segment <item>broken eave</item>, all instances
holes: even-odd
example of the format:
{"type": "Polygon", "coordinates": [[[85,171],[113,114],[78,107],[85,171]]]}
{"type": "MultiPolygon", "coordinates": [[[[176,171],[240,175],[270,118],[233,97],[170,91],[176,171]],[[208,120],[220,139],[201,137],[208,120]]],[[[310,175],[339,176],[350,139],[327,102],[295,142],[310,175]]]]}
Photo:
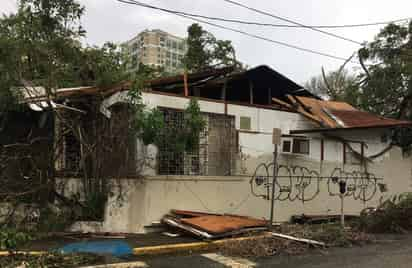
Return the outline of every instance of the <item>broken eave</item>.
{"type": "MultiPolygon", "coordinates": [[[[209,70],[195,73],[187,74],[187,82],[190,83],[210,78],[217,77],[228,74],[234,71],[234,67],[224,67],[224,68],[209,70]]],[[[176,84],[183,84],[184,82],[184,74],[180,74],[182,75],[179,75],[167,77],[156,79],[150,80],[145,83],[147,87],[154,88],[172,86],[176,84]]]]}
{"type": "Polygon", "coordinates": [[[310,129],[294,130],[290,130],[290,134],[301,134],[314,133],[318,133],[344,131],[366,130],[369,129],[390,129],[408,127],[412,127],[412,122],[407,122],[409,123],[403,123],[387,125],[364,126],[349,127],[341,128],[318,128],[310,129]]]}
{"type": "Polygon", "coordinates": [[[261,65],[245,71],[235,72],[233,67],[229,67],[205,71],[203,72],[175,76],[146,81],[147,91],[160,92],[168,93],[187,97],[192,96],[200,98],[217,100],[255,105],[264,105],[270,107],[278,106],[278,104],[272,102],[272,98],[278,98],[286,101],[286,94],[319,99],[318,97],[306,90],[301,86],[267,66],[261,65]]]}

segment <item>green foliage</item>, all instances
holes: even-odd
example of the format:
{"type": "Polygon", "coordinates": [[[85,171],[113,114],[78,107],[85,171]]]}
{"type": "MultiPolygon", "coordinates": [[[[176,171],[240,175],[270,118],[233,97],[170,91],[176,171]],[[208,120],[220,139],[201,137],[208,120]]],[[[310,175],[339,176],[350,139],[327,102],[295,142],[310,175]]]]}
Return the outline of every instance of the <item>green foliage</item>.
{"type": "Polygon", "coordinates": [[[166,128],[163,115],[158,109],[148,109],[141,99],[141,89],[146,87],[146,81],[153,79],[162,75],[161,70],[149,67],[141,64],[137,72],[133,74],[134,77],[132,89],[129,91],[128,96],[131,101],[131,105],[130,109],[132,113],[131,127],[134,133],[142,140],[145,145],[152,144],[160,146],[165,142],[173,147],[174,152],[192,151],[199,144],[199,135],[205,126],[205,122],[201,115],[199,105],[196,99],[191,99],[189,104],[184,113],[184,127],[174,126],[169,126],[166,128]]]}
{"type": "Polygon", "coordinates": [[[374,41],[367,44],[358,52],[360,57],[367,65],[367,72],[363,73],[360,78],[365,81],[362,85],[361,104],[363,109],[379,114],[392,117],[412,119],[412,110],[410,109],[412,102],[412,21],[407,25],[388,24],[377,36],[374,41]]]}
{"type": "MultiPolygon", "coordinates": [[[[381,30],[373,42],[367,43],[358,52],[358,56],[364,71],[356,75],[347,73],[342,67],[337,71],[313,78],[305,86],[315,93],[327,96],[333,100],[345,101],[362,110],[387,117],[402,119],[412,120],[412,20],[407,24],[390,24],[381,30]]],[[[400,146],[404,152],[412,152],[412,134],[410,129],[401,129],[394,132],[392,136],[392,144],[400,146]]]]}
{"type": "Polygon", "coordinates": [[[117,84],[129,78],[129,76],[126,72],[126,68],[120,50],[117,45],[109,42],[100,47],[88,47],[80,50],[74,55],[71,63],[67,67],[65,71],[66,73],[66,80],[61,82],[61,87],[66,87],[82,85],[94,85],[100,87],[109,87],[117,84]]]}
{"type": "Polygon", "coordinates": [[[358,106],[358,80],[356,76],[351,74],[346,70],[342,68],[338,70],[327,73],[325,73],[322,69],[323,75],[312,77],[309,81],[305,83],[305,88],[315,94],[326,97],[331,100],[347,102],[355,106],[358,106]]]}
{"type": "Polygon", "coordinates": [[[157,109],[150,109],[152,110],[147,110],[139,115],[138,116],[135,121],[136,127],[138,130],[139,136],[142,140],[145,145],[152,144],[157,144],[158,142],[157,140],[160,132],[164,127],[164,123],[162,113],[157,109]]]}
{"type": "MultiPolygon", "coordinates": [[[[125,80],[129,76],[125,73],[122,55],[114,44],[108,43],[100,47],[82,47],[80,39],[86,35],[81,25],[81,18],[85,11],[78,0],[20,0],[17,14],[0,17],[0,132],[7,121],[11,111],[25,108],[25,105],[18,105],[15,88],[23,86],[42,86],[49,95],[53,96],[55,89],[63,87],[71,87],[91,85],[102,87],[111,86],[125,80]]],[[[37,172],[31,176],[33,181],[44,186],[35,191],[30,194],[38,199],[31,201],[48,200],[53,193],[54,173],[47,164],[41,166],[47,172],[37,172]]],[[[97,212],[101,212],[104,205],[102,196],[106,197],[106,193],[99,192],[100,196],[95,196],[92,189],[85,206],[91,206],[90,210],[84,209],[87,215],[92,214],[95,218],[97,212]]],[[[19,192],[26,192],[27,188],[18,188],[15,180],[2,181],[9,184],[5,188],[14,189],[10,196],[14,202],[22,202],[27,195],[19,192]]],[[[33,161],[33,167],[26,167],[31,171],[39,167],[40,161],[51,163],[49,158],[44,156],[44,160],[33,161]]],[[[50,214],[46,211],[43,215],[48,215],[52,224],[60,225],[54,214],[50,214]]],[[[48,115],[51,119],[54,111],[50,110],[48,115]]],[[[57,152],[49,152],[48,156],[53,155],[57,152]]],[[[49,151],[54,150],[53,146],[49,146],[49,151]]],[[[22,156],[22,159],[28,158],[27,154],[22,156]]],[[[101,179],[96,176],[92,179],[97,180],[101,179]]]]}
{"type": "Polygon", "coordinates": [[[110,86],[121,81],[126,78],[120,50],[113,43],[107,43],[101,47],[91,47],[83,48],[79,39],[85,36],[85,32],[80,23],[85,10],[76,0],[21,0],[17,13],[0,19],[0,96],[9,95],[10,88],[23,85],[30,85],[43,86],[49,94],[53,94],[53,89],[65,87],[90,85],[103,86],[110,86]]]}
{"type": "MultiPolygon", "coordinates": [[[[21,0],[19,6],[18,13],[5,17],[0,20],[0,52],[11,47],[13,48],[7,51],[7,58],[2,58],[2,62],[7,62],[6,73],[2,75],[2,80],[8,80],[7,87],[11,84],[18,86],[28,81],[37,85],[43,85],[46,89],[57,88],[60,80],[65,80],[67,65],[80,50],[80,45],[79,38],[85,35],[80,23],[80,18],[84,12],[84,8],[74,0],[63,1],[53,0],[21,0]]],[[[2,90],[9,90],[9,88],[2,88],[2,90]]]]}
{"type": "MultiPolygon", "coordinates": [[[[368,64],[365,68],[365,72],[360,75],[359,80],[363,82],[359,91],[359,105],[361,109],[392,118],[412,120],[412,20],[407,24],[390,24],[381,30],[373,42],[366,44],[359,52],[359,56],[362,61],[368,64]]],[[[405,129],[394,131],[392,143],[401,147],[404,152],[411,152],[412,148],[412,137],[411,130],[405,129]]]]}
{"type": "Polygon", "coordinates": [[[197,99],[190,99],[189,105],[184,112],[184,128],[182,132],[183,138],[185,145],[185,151],[191,151],[198,148],[199,143],[199,137],[201,132],[205,128],[206,124],[204,119],[201,114],[199,105],[197,99]]]}
{"type": "Polygon", "coordinates": [[[4,250],[13,251],[17,249],[26,243],[31,239],[30,235],[27,234],[13,229],[0,229],[0,250],[4,250]]]}
{"type": "Polygon", "coordinates": [[[164,147],[168,148],[170,153],[180,153],[197,151],[198,150],[200,134],[206,126],[206,123],[201,114],[199,105],[197,99],[191,99],[187,107],[183,112],[183,125],[173,124],[168,125],[163,128],[159,134],[156,145],[159,147],[164,147]]]}
{"type": "Polygon", "coordinates": [[[201,71],[210,68],[228,66],[233,66],[241,68],[241,64],[236,59],[235,50],[230,40],[219,40],[214,37],[213,34],[202,29],[200,25],[195,23],[188,27],[188,40],[187,38],[188,49],[186,54],[182,61],[184,66],[187,70],[192,72],[201,71]]]}
{"type": "Polygon", "coordinates": [[[363,110],[384,116],[406,119],[412,119],[412,81],[412,21],[408,24],[401,25],[395,24],[390,24],[381,30],[373,42],[367,43],[359,51],[358,55],[365,70],[358,75],[350,74],[341,67],[339,70],[313,78],[306,83],[306,87],[315,93],[329,96],[332,100],[339,100],[346,101],[363,110]]]}
{"type": "Polygon", "coordinates": [[[377,209],[377,210],[370,213],[362,213],[361,218],[359,225],[359,228],[366,231],[374,233],[400,233],[407,232],[412,230],[412,193],[406,193],[396,196],[394,196],[383,202],[377,209]]]}
{"type": "MultiPolygon", "coordinates": [[[[132,106],[130,107],[133,115],[131,122],[131,127],[134,133],[142,140],[145,145],[154,144],[160,147],[165,143],[170,147],[171,147],[173,152],[180,152],[191,151],[198,148],[200,132],[204,129],[206,123],[201,114],[199,105],[197,99],[191,99],[188,106],[184,112],[184,120],[183,127],[175,125],[166,126],[164,120],[163,114],[157,109],[148,109],[142,102],[141,93],[136,85],[129,93],[129,97],[131,100],[132,106]]],[[[142,80],[138,80],[137,84],[143,83],[142,80]]],[[[141,78],[148,76],[142,76],[141,78]]]]}
{"type": "Polygon", "coordinates": [[[36,226],[36,231],[48,233],[49,232],[60,232],[65,231],[67,227],[68,227],[73,223],[75,219],[70,210],[73,208],[64,208],[58,209],[53,206],[45,206],[40,209],[40,215],[39,220],[36,226]]]}
{"type": "Polygon", "coordinates": [[[145,145],[157,143],[158,134],[164,126],[162,114],[156,109],[148,109],[142,101],[141,94],[141,89],[145,88],[146,84],[146,81],[153,79],[162,75],[161,70],[140,64],[137,72],[133,74],[133,82],[131,90],[129,90],[128,95],[131,104],[130,111],[132,115],[131,126],[132,131],[141,139],[145,145]]]}
{"type": "Polygon", "coordinates": [[[86,193],[88,194],[85,199],[82,203],[83,205],[81,213],[81,219],[77,219],[79,220],[94,221],[103,221],[104,219],[104,214],[107,201],[107,197],[106,193],[102,193],[104,194],[97,192],[93,193],[86,193]]]}

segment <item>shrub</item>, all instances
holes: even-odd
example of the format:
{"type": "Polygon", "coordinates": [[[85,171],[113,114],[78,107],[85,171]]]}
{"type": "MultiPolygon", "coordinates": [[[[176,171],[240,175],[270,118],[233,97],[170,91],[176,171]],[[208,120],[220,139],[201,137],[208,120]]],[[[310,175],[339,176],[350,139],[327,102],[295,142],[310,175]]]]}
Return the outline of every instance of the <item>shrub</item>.
{"type": "Polygon", "coordinates": [[[412,193],[406,193],[391,198],[382,203],[377,209],[369,213],[362,213],[359,224],[360,229],[368,232],[377,233],[382,233],[386,232],[395,233],[400,233],[412,230],[412,193]]]}
{"type": "Polygon", "coordinates": [[[32,238],[26,233],[20,232],[16,230],[12,229],[7,229],[3,228],[5,229],[0,229],[0,250],[4,250],[13,251],[17,249],[29,241],[32,238]]]}

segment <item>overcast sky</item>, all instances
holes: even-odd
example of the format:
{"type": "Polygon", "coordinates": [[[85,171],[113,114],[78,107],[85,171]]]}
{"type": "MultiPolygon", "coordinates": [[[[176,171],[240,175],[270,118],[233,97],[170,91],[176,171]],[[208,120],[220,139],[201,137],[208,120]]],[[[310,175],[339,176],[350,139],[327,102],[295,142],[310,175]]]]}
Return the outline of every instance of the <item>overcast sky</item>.
{"type": "MultiPolygon", "coordinates": [[[[339,0],[235,0],[249,6],[269,12],[276,15],[286,17],[307,25],[320,25],[353,24],[393,20],[412,16],[412,0],[347,0],[343,1],[339,0]]],[[[193,22],[187,19],[135,6],[120,3],[115,0],[80,0],[86,6],[86,13],[83,19],[83,24],[88,33],[85,42],[91,45],[100,45],[106,41],[120,42],[128,40],[144,29],[161,29],[179,36],[185,36],[187,27],[193,22]]],[[[314,55],[277,45],[210,26],[204,25],[205,29],[211,32],[219,39],[228,39],[233,41],[239,59],[250,66],[266,64],[301,84],[314,75],[318,75],[323,65],[328,71],[338,68],[342,62],[317,55],[314,55]]],[[[359,46],[355,44],[341,40],[306,29],[285,29],[239,25],[226,23],[226,25],[276,40],[346,58],[350,56],[359,46]]],[[[205,0],[201,1],[187,0],[140,0],[143,2],[167,8],[212,16],[257,21],[269,23],[284,23],[278,20],[226,3],[222,0],[205,0]]],[[[371,27],[327,30],[332,32],[361,42],[373,40],[374,36],[379,32],[380,26],[371,27]]],[[[0,13],[8,13],[16,10],[16,0],[0,0],[0,13]]]]}

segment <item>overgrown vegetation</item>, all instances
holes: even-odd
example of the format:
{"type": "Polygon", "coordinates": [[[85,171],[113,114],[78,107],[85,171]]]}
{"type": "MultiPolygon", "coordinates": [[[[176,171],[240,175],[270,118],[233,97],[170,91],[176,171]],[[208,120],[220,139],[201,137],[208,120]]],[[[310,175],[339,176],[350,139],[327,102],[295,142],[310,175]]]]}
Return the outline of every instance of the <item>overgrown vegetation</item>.
{"type": "MultiPolygon", "coordinates": [[[[185,126],[172,132],[164,130],[163,114],[158,110],[146,108],[141,99],[141,90],[146,87],[145,81],[164,75],[162,69],[140,65],[138,71],[133,73],[126,71],[127,60],[116,45],[108,43],[100,47],[84,47],[80,41],[86,34],[80,23],[85,10],[77,0],[20,0],[17,13],[0,18],[0,196],[8,210],[0,215],[0,225],[6,228],[12,226],[22,229],[27,228],[45,231],[62,229],[75,220],[102,220],[107,199],[112,193],[112,184],[110,180],[122,174],[120,170],[112,170],[108,175],[103,170],[107,169],[107,160],[102,156],[109,152],[113,154],[127,146],[128,137],[119,142],[119,134],[113,132],[109,121],[101,115],[98,108],[102,98],[97,95],[86,105],[79,108],[87,111],[87,115],[51,108],[50,102],[55,98],[57,88],[84,86],[96,86],[103,89],[131,81],[132,87],[129,93],[128,118],[122,118],[125,124],[123,131],[130,127],[129,135],[138,137],[146,144],[159,144],[165,140],[176,145],[174,149],[178,152],[190,150],[198,144],[198,137],[205,124],[200,114],[200,110],[196,100],[192,100],[185,113],[185,126]],[[75,172],[82,177],[82,193],[68,197],[56,190],[56,176],[55,161],[60,158],[61,150],[59,144],[69,133],[82,149],[75,172]],[[31,93],[32,86],[44,87],[47,104],[42,113],[34,113],[20,103],[22,95],[31,93]],[[27,210],[35,216],[20,217],[21,211],[27,210]],[[10,122],[21,122],[22,128],[13,126],[10,122]],[[57,134],[50,130],[56,130],[57,120],[61,131],[57,134]]],[[[215,47],[226,47],[225,43],[215,39],[215,47]]]]}
{"type": "MultiPolygon", "coordinates": [[[[337,71],[327,72],[322,68],[322,74],[309,80],[305,86],[313,92],[327,97],[332,100],[345,101],[362,110],[376,114],[397,119],[401,119],[412,120],[412,20],[408,23],[396,24],[389,24],[380,31],[374,41],[366,43],[357,53],[357,58],[353,55],[337,71]],[[351,73],[345,67],[349,61],[353,62],[358,59],[360,67],[351,73]]],[[[405,153],[412,151],[412,130],[404,128],[393,132],[392,144],[402,147],[405,153]]]]}
{"type": "Polygon", "coordinates": [[[354,56],[350,57],[346,63],[337,70],[327,73],[322,69],[322,75],[312,78],[305,86],[312,91],[319,94],[326,95],[331,99],[346,101],[363,110],[389,117],[405,119],[411,119],[412,113],[411,109],[412,93],[412,20],[408,23],[402,24],[389,24],[380,31],[374,41],[366,43],[358,52],[358,59],[362,68],[360,72],[350,73],[345,67],[347,62],[356,60],[354,56]]]}
{"type": "MultiPolygon", "coordinates": [[[[77,116],[66,117],[59,111],[46,107],[41,115],[28,111],[27,107],[18,103],[23,95],[33,94],[30,89],[33,86],[41,86],[49,98],[48,103],[54,97],[56,88],[85,85],[103,86],[115,83],[122,79],[120,70],[115,70],[120,63],[113,45],[107,44],[100,48],[83,48],[79,40],[85,33],[79,22],[85,10],[77,1],[64,1],[50,0],[46,1],[30,0],[20,0],[18,8],[18,13],[0,18],[0,88],[1,102],[0,119],[3,126],[0,130],[0,156],[1,160],[0,177],[2,184],[0,191],[2,201],[10,205],[11,214],[1,216],[0,220],[5,220],[4,226],[16,226],[24,229],[24,222],[17,220],[15,211],[29,208],[41,218],[32,220],[42,226],[48,226],[42,223],[47,219],[50,226],[55,226],[51,220],[60,218],[51,216],[54,210],[49,209],[54,201],[65,201],[56,204],[71,208],[77,205],[57,194],[54,186],[55,182],[53,164],[59,153],[53,144],[53,132],[45,133],[54,122],[54,118],[59,118],[66,129],[74,133],[78,133],[77,116]],[[23,125],[18,133],[9,126],[18,121],[23,125]]],[[[94,189],[89,193],[101,193],[98,189],[94,189]]]]}
{"type": "Polygon", "coordinates": [[[26,233],[18,231],[14,229],[9,229],[3,228],[1,229],[0,230],[0,250],[6,250],[12,252],[16,250],[28,242],[31,238],[31,236],[26,233]]]}

